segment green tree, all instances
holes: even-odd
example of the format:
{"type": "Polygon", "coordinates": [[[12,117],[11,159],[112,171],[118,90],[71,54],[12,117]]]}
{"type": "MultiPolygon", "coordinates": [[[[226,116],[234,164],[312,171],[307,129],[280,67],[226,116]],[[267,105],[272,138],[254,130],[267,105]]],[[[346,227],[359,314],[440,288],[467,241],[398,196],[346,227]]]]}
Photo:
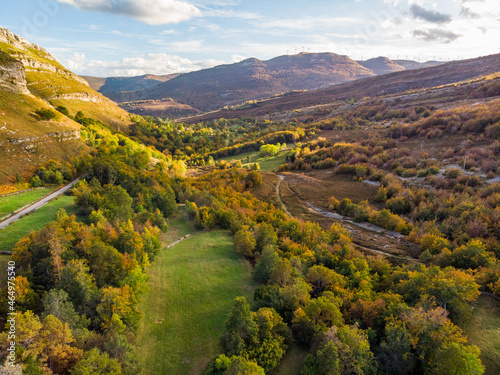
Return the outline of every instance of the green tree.
{"type": "Polygon", "coordinates": [[[36,110],[35,111],[35,112],[39,117],[41,120],[45,120],[45,121],[57,119],[58,117],[57,113],[49,109],[41,108],[36,110]]]}
{"type": "Polygon", "coordinates": [[[226,329],[220,340],[220,346],[223,353],[229,356],[244,356],[251,352],[255,347],[258,341],[258,327],[253,318],[249,305],[244,297],[237,297],[234,301],[231,313],[226,322],[226,329]]]}
{"type": "Polygon", "coordinates": [[[72,303],[78,313],[91,317],[95,316],[95,311],[99,297],[99,291],[90,272],[89,268],[84,260],[72,260],[63,268],[56,287],[67,292],[69,299],[72,303]]]}
{"type": "Polygon", "coordinates": [[[88,322],[85,318],[78,315],[75,310],[73,304],[68,300],[68,295],[64,290],[56,289],[52,289],[44,296],[42,300],[44,308],[44,311],[40,317],[44,318],[49,315],[54,316],[64,323],[67,323],[70,329],[73,330],[77,328],[85,328],[88,326],[88,322]]]}
{"type": "Polygon", "coordinates": [[[344,285],[345,283],[342,276],[338,274],[334,271],[324,266],[320,265],[316,265],[309,268],[306,279],[313,287],[313,292],[316,297],[322,294],[329,285],[335,284],[344,285]]]}
{"type": "Polygon", "coordinates": [[[470,314],[470,307],[468,304],[474,302],[480,294],[479,290],[479,286],[472,275],[463,271],[450,267],[442,269],[434,265],[433,267],[425,268],[421,271],[409,271],[407,280],[403,280],[398,284],[397,288],[408,302],[415,303],[424,300],[429,297],[433,298],[437,305],[449,311],[452,317],[458,319],[462,319],[470,314]]]}
{"type": "Polygon", "coordinates": [[[318,375],[340,375],[339,358],[336,347],[333,342],[328,342],[322,349],[318,351],[316,360],[318,375]]]}
{"type": "Polygon", "coordinates": [[[345,351],[341,351],[339,346],[340,363],[345,367],[350,367],[358,370],[361,374],[366,373],[364,374],[374,373],[375,371],[374,355],[371,351],[367,333],[359,328],[357,323],[350,326],[346,325],[338,328],[336,335],[342,344],[349,348],[353,361],[348,359],[351,355],[345,355],[345,351]]]}
{"type": "Polygon", "coordinates": [[[306,361],[300,375],[341,375],[340,367],[339,362],[339,357],[336,345],[330,341],[314,355],[308,355],[306,361]]]}
{"type": "Polygon", "coordinates": [[[287,348],[284,335],[289,337],[289,332],[288,328],[279,314],[273,308],[260,308],[254,315],[254,320],[257,324],[258,328],[258,344],[250,355],[250,358],[255,359],[257,362],[266,372],[277,366],[285,353],[287,348]]]}
{"type": "Polygon", "coordinates": [[[104,351],[109,354],[110,357],[116,359],[121,364],[122,372],[128,375],[132,375],[136,374],[140,372],[140,364],[139,366],[140,359],[133,346],[127,339],[124,335],[113,332],[111,336],[103,346],[104,351]]]}
{"type": "Polygon", "coordinates": [[[35,187],[33,188],[40,187],[42,184],[42,182],[39,176],[38,175],[34,175],[30,181],[30,183],[31,187],[35,187]]]}
{"type": "Polygon", "coordinates": [[[452,342],[447,345],[442,346],[439,350],[437,357],[436,371],[435,373],[439,375],[483,375],[485,368],[480,359],[480,351],[475,345],[469,346],[454,342],[452,342]]]}
{"type": "Polygon", "coordinates": [[[285,258],[280,258],[275,264],[271,270],[269,281],[270,284],[275,284],[281,287],[283,287],[289,284],[293,281],[293,268],[290,261],[285,258]]]}
{"type": "Polygon", "coordinates": [[[76,365],[71,371],[71,375],[121,375],[122,373],[120,363],[115,359],[109,357],[107,353],[101,353],[98,348],[94,348],[87,352],[84,356],[76,365]]]}
{"type": "Polygon", "coordinates": [[[466,244],[459,247],[452,252],[450,256],[451,265],[457,268],[468,269],[477,269],[480,267],[487,267],[493,263],[493,259],[491,255],[487,252],[486,247],[480,240],[471,240],[466,244]]]}
{"type": "Polygon", "coordinates": [[[272,225],[264,222],[259,224],[257,229],[256,248],[257,251],[262,252],[265,246],[270,246],[275,247],[278,241],[278,237],[275,230],[272,225]]]}
{"type": "Polygon", "coordinates": [[[235,247],[237,252],[247,257],[252,258],[253,256],[253,252],[256,246],[256,240],[252,232],[250,231],[248,226],[243,226],[239,231],[235,233],[234,239],[235,247]]]}
{"type": "Polygon", "coordinates": [[[385,339],[381,342],[378,357],[380,367],[389,374],[399,374],[404,375],[413,373],[416,364],[416,360],[411,350],[411,335],[402,321],[391,317],[388,321],[385,328],[385,339]]]}
{"type": "Polygon", "coordinates": [[[262,283],[266,283],[269,280],[271,272],[273,268],[279,259],[278,255],[272,246],[265,246],[262,252],[261,256],[254,269],[254,275],[257,280],[262,283]]]}

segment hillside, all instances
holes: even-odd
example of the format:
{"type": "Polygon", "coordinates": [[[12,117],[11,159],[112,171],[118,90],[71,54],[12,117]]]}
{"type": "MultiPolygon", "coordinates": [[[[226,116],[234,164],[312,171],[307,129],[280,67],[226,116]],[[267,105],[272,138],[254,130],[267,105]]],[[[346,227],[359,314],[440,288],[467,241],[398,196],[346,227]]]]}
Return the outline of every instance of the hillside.
{"type": "Polygon", "coordinates": [[[500,54],[496,54],[478,58],[451,62],[431,67],[402,71],[384,75],[362,79],[334,86],[328,88],[288,94],[255,103],[252,107],[227,109],[182,120],[188,122],[196,122],[220,118],[258,117],[285,111],[291,111],[307,107],[328,104],[337,101],[355,101],[365,97],[389,95],[453,84],[493,74],[499,72],[500,60],[500,54]]]}
{"type": "MultiPolygon", "coordinates": [[[[334,85],[343,82],[373,76],[374,73],[347,57],[330,53],[303,53],[295,55],[280,56],[267,61],[252,58],[233,64],[219,66],[212,68],[184,74],[148,89],[141,90],[139,98],[143,100],[170,98],[180,103],[189,105],[203,111],[213,110],[229,105],[239,104],[248,100],[262,99],[278,94],[294,90],[306,90],[334,85]]],[[[124,92],[111,97],[118,102],[128,102],[137,100],[138,93],[124,92]]]]}
{"type": "Polygon", "coordinates": [[[438,65],[445,63],[446,62],[438,61],[432,61],[434,60],[424,62],[422,63],[416,61],[410,60],[394,60],[392,61],[403,67],[407,70],[416,69],[435,66],[438,65]]]}
{"type": "Polygon", "coordinates": [[[39,109],[52,110],[58,106],[65,106],[72,117],[80,110],[87,116],[103,122],[116,129],[124,129],[129,123],[129,114],[107,98],[90,88],[87,82],[62,66],[44,49],[23,39],[6,29],[0,27],[0,145],[2,149],[0,156],[0,163],[4,166],[0,173],[0,183],[6,183],[17,172],[26,172],[33,166],[50,159],[64,160],[84,149],[85,145],[80,140],[79,129],[81,125],[59,112],[53,120],[43,120],[34,112],[39,109]]]}

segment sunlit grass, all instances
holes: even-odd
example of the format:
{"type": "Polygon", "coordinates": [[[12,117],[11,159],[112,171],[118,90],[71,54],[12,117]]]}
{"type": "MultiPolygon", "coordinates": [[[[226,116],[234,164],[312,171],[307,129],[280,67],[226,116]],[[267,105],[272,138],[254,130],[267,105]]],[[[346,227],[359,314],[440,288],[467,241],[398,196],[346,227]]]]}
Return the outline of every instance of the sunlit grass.
{"type": "Polygon", "coordinates": [[[481,351],[481,358],[486,368],[485,375],[495,375],[500,374],[500,302],[489,296],[479,296],[477,307],[475,307],[471,321],[468,325],[466,331],[470,343],[478,346],[481,351]]]}
{"type": "Polygon", "coordinates": [[[57,211],[62,208],[65,209],[68,215],[76,214],[78,208],[74,203],[74,197],[63,195],[58,198],[48,203],[36,211],[21,218],[3,229],[0,230],[0,250],[7,251],[11,251],[19,240],[28,234],[32,230],[36,231],[41,229],[55,218],[57,211]]]}
{"type": "Polygon", "coordinates": [[[52,190],[48,188],[40,189],[26,191],[16,194],[0,197],[0,218],[1,218],[20,208],[21,208],[30,203],[37,200],[46,195],[52,190]]]}
{"type": "Polygon", "coordinates": [[[224,329],[226,319],[236,296],[245,296],[251,303],[253,291],[250,265],[234,251],[232,237],[226,231],[194,232],[184,218],[179,218],[170,222],[171,234],[169,240],[176,240],[188,232],[192,233],[187,239],[168,249],[164,249],[150,266],[148,270],[150,291],[146,294],[139,307],[143,314],[137,338],[137,349],[142,361],[143,369],[142,374],[200,374],[210,359],[218,353],[218,340],[224,329]]]}

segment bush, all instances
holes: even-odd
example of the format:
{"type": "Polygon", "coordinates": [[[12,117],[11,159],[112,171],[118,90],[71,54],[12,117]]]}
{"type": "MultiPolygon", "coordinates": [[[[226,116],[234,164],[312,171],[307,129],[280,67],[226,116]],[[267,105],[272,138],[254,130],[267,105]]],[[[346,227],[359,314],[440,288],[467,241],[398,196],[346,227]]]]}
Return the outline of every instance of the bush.
{"type": "Polygon", "coordinates": [[[31,186],[35,188],[36,187],[40,187],[42,184],[42,182],[38,175],[36,175],[31,179],[30,184],[31,186]]]}
{"type": "Polygon", "coordinates": [[[56,107],[56,110],[68,117],[70,116],[69,112],[67,108],[63,106],[60,106],[56,107]]]}
{"type": "Polygon", "coordinates": [[[328,202],[329,204],[329,208],[331,211],[335,211],[338,207],[340,203],[335,197],[330,197],[328,202]]]}
{"type": "Polygon", "coordinates": [[[58,117],[57,113],[49,109],[38,109],[34,112],[40,117],[41,120],[53,120],[57,118],[58,117]]]}
{"type": "Polygon", "coordinates": [[[380,202],[385,202],[387,199],[387,190],[384,186],[380,186],[376,195],[375,200],[375,201],[380,202]]]}
{"type": "Polygon", "coordinates": [[[445,172],[445,175],[447,178],[454,179],[458,178],[462,173],[461,173],[460,169],[456,168],[451,168],[445,172]]]}

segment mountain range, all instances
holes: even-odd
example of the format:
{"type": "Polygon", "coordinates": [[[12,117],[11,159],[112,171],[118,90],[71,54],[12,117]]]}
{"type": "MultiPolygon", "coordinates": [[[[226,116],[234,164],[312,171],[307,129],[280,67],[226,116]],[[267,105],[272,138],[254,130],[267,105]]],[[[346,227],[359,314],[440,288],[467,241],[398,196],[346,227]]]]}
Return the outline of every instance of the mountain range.
{"type": "Polygon", "coordinates": [[[265,61],[254,58],[247,59],[240,62],[183,74],[163,76],[116,77],[106,78],[84,77],[93,88],[117,102],[124,108],[135,113],[171,117],[194,114],[240,104],[250,100],[257,100],[292,91],[317,89],[372,76],[421,67],[439,64],[439,62],[430,62],[421,64],[417,62],[404,60],[392,61],[383,56],[365,61],[355,61],[346,56],[329,53],[300,53],[298,54],[281,56],[265,61]]]}
{"type": "MultiPolygon", "coordinates": [[[[125,130],[132,123],[130,113],[122,108],[133,108],[141,114],[162,114],[166,116],[191,116],[182,120],[189,123],[220,118],[256,117],[289,111],[298,111],[306,107],[394,94],[407,95],[422,89],[439,90],[442,97],[451,96],[450,85],[461,87],[460,82],[471,80],[479,82],[489,75],[499,81],[500,54],[415,69],[421,64],[409,61],[380,58],[357,62],[347,57],[328,53],[315,54],[309,53],[279,57],[266,61],[248,59],[241,62],[179,75],[161,76],[150,75],[128,78],[82,78],[65,68],[43,48],[23,39],[6,29],[0,28],[0,149],[0,162],[3,166],[0,175],[0,183],[12,178],[18,172],[29,174],[30,168],[52,159],[63,161],[87,149],[80,137],[81,125],[73,120],[79,110],[87,117],[100,121],[115,130],[125,130]],[[37,114],[41,109],[55,112],[55,117],[46,120],[37,114]],[[91,87],[107,93],[116,100],[130,100],[119,105],[112,101],[91,87]],[[250,101],[244,105],[236,105],[245,101],[250,101]],[[144,89],[136,90],[138,85],[144,89]]],[[[436,61],[427,65],[437,65],[436,61]]]]}
{"type": "MultiPolygon", "coordinates": [[[[244,106],[216,111],[181,120],[187,122],[195,122],[206,121],[219,118],[234,118],[266,116],[280,112],[289,111],[315,106],[330,104],[339,101],[354,101],[369,97],[382,97],[392,95],[417,95],[419,90],[425,90],[436,91],[434,95],[443,100],[451,99],[455,93],[463,85],[463,89],[470,91],[474,88],[471,84],[478,84],[491,80],[500,81],[500,53],[473,59],[455,61],[419,69],[406,70],[352,81],[326,88],[277,96],[268,100],[260,101],[251,106],[244,106]]],[[[500,95],[495,88],[495,95],[500,95]]]]}

